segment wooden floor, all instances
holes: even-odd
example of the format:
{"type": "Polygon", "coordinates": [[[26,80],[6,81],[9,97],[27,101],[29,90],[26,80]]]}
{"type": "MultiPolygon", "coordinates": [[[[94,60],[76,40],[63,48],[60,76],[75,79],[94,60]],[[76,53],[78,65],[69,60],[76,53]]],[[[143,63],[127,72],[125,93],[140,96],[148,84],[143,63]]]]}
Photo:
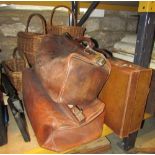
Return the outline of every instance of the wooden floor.
{"type": "Polygon", "coordinates": [[[141,129],[138,135],[138,137],[136,143],[136,149],[135,149],[137,153],[155,153],[155,117],[151,117],[153,118],[150,118],[145,121],[143,129],[141,129]]]}

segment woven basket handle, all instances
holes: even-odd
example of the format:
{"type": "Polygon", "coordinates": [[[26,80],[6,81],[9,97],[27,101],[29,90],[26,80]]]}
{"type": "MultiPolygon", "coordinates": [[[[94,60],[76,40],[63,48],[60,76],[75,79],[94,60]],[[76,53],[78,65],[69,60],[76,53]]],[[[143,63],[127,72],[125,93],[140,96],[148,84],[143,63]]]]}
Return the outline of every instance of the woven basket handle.
{"type": "MultiPolygon", "coordinates": [[[[24,54],[23,52],[23,56],[20,56],[19,52],[17,47],[15,48],[14,48],[12,56],[14,61],[16,62],[17,60],[17,54],[23,59],[26,65],[26,68],[30,68],[30,66],[25,55],[24,54]]],[[[17,63],[14,64],[16,64],[15,68],[17,69],[17,63]]]]}
{"type": "Polygon", "coordinates": [[[87,41],[85,42],[87,42],[87,46],[91,47],[89,48],[94,48],[95,45],[90,38],[82,36],[82,37],[75,39],[79,42],[87,41]]]}
{"type": "Polygon", "coordinates": [[[53,10],[51,14],[51,27],[53,24],[53,17],[56,10],[57,9],[62,7],[68,9],[68,10],[72,15],[74,21],[73,26],[76,26],[76,19],[74,14],[70,8],[66,6],[62,5],[58,5],[60,6],[56,6],[53,10]]]}
{"type": "Polygon", "coordinates": [[[35,13],[33,14],[31,14],[28,18],[26,27],[25,32],[28,32],[28,30],[31,20],[34,16],[37,16],[41,19],[43,28],[43,34],[47,34],[47,24],[45,19],[41,14],[35,13]]]}

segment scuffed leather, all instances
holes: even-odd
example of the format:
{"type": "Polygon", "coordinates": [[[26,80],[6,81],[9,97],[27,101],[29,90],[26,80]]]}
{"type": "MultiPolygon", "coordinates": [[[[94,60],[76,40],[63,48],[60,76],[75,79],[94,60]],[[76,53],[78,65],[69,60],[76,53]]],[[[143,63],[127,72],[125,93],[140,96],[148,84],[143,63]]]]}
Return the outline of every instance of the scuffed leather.
{"type": "Polygon", "coordinates": [[[79,125],[73,120],[69,118],[67,114],[64,110],[62,104],[56,104],[52,99],[46,92],[40,81],[36,75],[35,72],[28,68],[23,74],[23,94],[24,104],[29,118],[34,131],[38,141],[39,145],[47,149],[58,151],[63,151],[68,149],[88,142],[93,140],[97,138],[101,135],[104,121],[104,103],[97,99],[94,100],[91,104],[86,106],[83,111],[87,119],[83,124],[79,125]],[[97,113],[97,117],[94,118],[94,114],[96,116],[97,113]]]}
{"type": "Polygon", "coordinates": [[[74,105],[86,104],[92,102],[97,96],[101,90],[103,86],[107,80],[110,73],[110,65],[107,59],[102,55],[106,61],[104,66],[97,66],[95,62],[96,58],[94,55],[84,51],[85,49],[79,42],[69,39],[63,36],[50,35],[44,38],[41,48],[37,55],[35,69],[38,76],[42,82],[43,85],[48,92],[49,96],[52,97],[55,102],[58,103],[74,105]]]}
{"type": "Polygon", "coordinates": [[[51,150],[62,151],[85,143],[95,139],[101,135],[103,123],[104,123],[104,103],[98,99],[98,96],[109,76],[111,68],[109,61],[102,54],[95,51],[89,46],[86,48],[77,41],[70,39],[64,35],[60,36],[49,34],[44,39],[36,57],[36,62],[34,70],[27,69],[23,75],[23,91],[25,107],[39,144],[43,147],[51,150]]]}

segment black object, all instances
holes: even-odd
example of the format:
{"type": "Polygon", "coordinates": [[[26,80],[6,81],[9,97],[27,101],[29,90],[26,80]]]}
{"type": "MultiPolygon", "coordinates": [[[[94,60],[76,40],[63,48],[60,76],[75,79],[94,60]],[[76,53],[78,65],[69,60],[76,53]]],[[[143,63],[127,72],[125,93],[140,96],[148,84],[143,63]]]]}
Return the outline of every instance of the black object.
{"type": "Polygon", "coordinates": [[[99,3],[99,1],[96,1],[92,2],[92,3],[89,8],[88,8],[86,12],[80,20],[78,24],[76,25],[81,26],[86,22],[86,21],[89,17],[91,13],[92,13],[99,3]]]}
{"type": "MultiPolygon", "coordinates": [[[[78,14],[78,1],[73,1],[71,2],[72,4],[72,12],[73,12],[75,16],[75,21],[76,19],[75,23],[77,24],[78,14]]],[[[74,26],[74,21],[73,20],[74,20],[72,16],[72,26],[73,24],[74,26]]]]}
{"type": "Polygon", "coordinates": [[[26,120],[24,112],[24,108],[23,107],[22,102],[18,96],[16,89],[14,88],[6,74],[2,73],[2,65],[1,68],[1,88],[2,92],[3,92],[9,97],[8,100],[8,105],[9,105],[16,122],[24,139],[24,141],[28,142],[29,140],[30,142],[30,137],[28,132],[26,120]]]}
{"type": "Polygon", "coordinates": [[[107,59],[113,58],[113,56],[112,52],[106,49],[101,49],[97,48],[99,49],[93,49],[96,50],[98,52],[103,54],[107,59]]]}
{"type": "Polygon", "coordinates": [[[8,119],[9,119],[8,116],[7,106],[2,103],[4,102],[0,101],[0,146],[7,144],[8,140],[7,133],[8,119]]]}
{"type": "Polygon", "coordinates": [[[151,59],[152,52],[154,40],[155,24],[155,13],[141,13],[138,27],[138,31],[136,45],[134,61],[134,63],[139,65],[143,67],[148,67],[150,63],[151,59]]]}
{"type": "Polygon", "coordinates": [[[138,131],[135,131],[135,132],[128,135],[130,136],[123,138],[123,140],[119,145],[123,150],[127,151],[133,148],[134,148],[136,139],[137,137],[138,131]]]}

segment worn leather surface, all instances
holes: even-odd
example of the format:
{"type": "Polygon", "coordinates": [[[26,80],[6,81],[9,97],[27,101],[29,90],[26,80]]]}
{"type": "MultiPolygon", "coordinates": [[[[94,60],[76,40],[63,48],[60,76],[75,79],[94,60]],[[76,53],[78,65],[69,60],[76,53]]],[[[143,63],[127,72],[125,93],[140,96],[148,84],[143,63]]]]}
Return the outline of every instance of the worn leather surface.
{"type": "Polygon", "coordinates": [[[141,123],[143,119],[144,111],[146,103],[146,101],[149,90],[150,81],[152,73],[152,71],[153,70],[140,67],[126,61],[115,59],[117,60],[112,60],[110,61],[111,65],[111,73],[109,78],[102,90],[99,96],[100,99],[105,103],[106,109],[105,122],[115,133],[121,137],[126,137],[131,133],[140,129],[141,123]]]}
{"type": "Polygon", "coordinates": [[[97,65],[96,62],[97,56],[93,54],[88,54],[83,46],[79,43],[64,36],[56,36],[50,34],[44,39],[40,49],[39,53],[36,58],[36,62],[35,69],[38,76],[42,82],[43,85],[48,92],[49,96],[51,96],[55,102],[64,104],[79,105],[85,103],[89,103],[95,99],[101,90],[107,79],[109,75],[110,71],[110,65],[107,59],[101,54],[99,55],[107,62],[102,66],[97,65]]]}
{"type": "Polygon", "coordinates": [[[43,147],[47,149],[58,151],[63,151],[68,149],[88,142],[97,138],[101,135],[102,131],[102,127],[104,122],[104,103],[97,99],[93,100],[88,106],[87,104],[83,110],[83,112],[86,117],[86,121],[81,124],[77,123],[69,117],[64,108],[62,104],[58,104],[54,101],[52,97],[47,94],[46,89],[42,85],[42,83],[35,73],[32,69],[26,69],[23,74],[23,95],[24,103],[27,113],[36,136],[39,144],[43,147]]]}
{"type": "Polygon", "coordinates": [[[109,61],[102,54],[97,52],[92,49],[92,44],[88,39],[82,38],[88,41],[89,46],[85,47],[79,42],[82,40],[74,40],[65,35],[61,36],[57,36],[49,33],[44,39],[36,57],[36,62],[34,70],[27,70],[23,75],[23,91],[25,106],[30,120],[38,141],[41,146],[51,150],[62,151],[95,139],[101,135],[104,118],[104,103],[97,98],[102,88],[109,76],[111,68],[109,61]]]}

